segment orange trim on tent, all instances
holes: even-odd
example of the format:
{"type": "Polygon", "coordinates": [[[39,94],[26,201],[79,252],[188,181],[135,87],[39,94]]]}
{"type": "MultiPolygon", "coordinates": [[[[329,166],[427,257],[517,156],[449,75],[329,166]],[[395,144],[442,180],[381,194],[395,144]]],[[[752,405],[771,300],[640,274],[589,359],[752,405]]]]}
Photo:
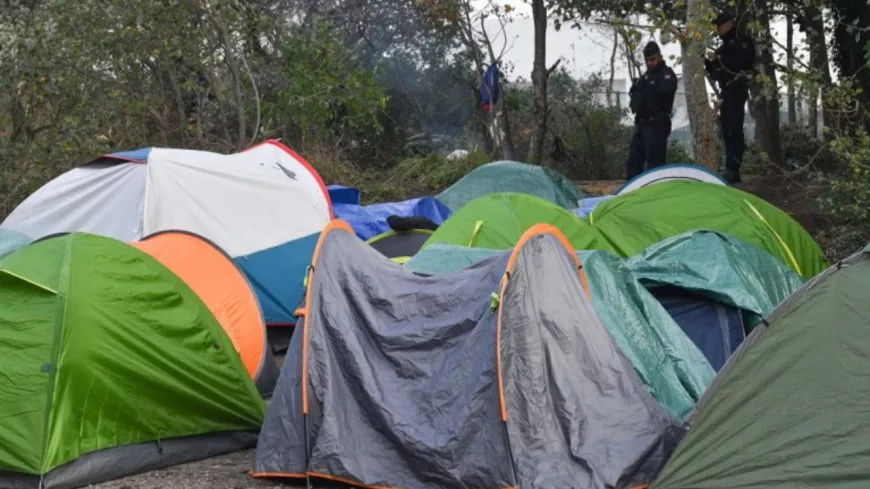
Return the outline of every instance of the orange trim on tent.
{"type": "Polygon", "coordinates": [[[308,350],[308,332],[310,324],[307,320],[310,315],[312,282],[315,269],[319,258],[323,243],[331,231],[338,230],[343,230],[356,237],[356,235],[350,224],[343,220],[339,219],[335,219],[330,221],[321,233],[315,248],[308,274],[308,287],[306,287],[304,306],[297,311],[297,315],[306,317],[306,321],[303,328],[302,371],[302,390],[303,412],[306,416],[309,414],[308,395],[308,370],[307,366],[308,350]]]}
{"type": "MultiPolygon", "coordinates": [[[[540,235],[549,234],[558,239],[572,258],[575,264],[587,297],[591,297],[587,279],[581,263],[569,240],[555,227],[549,224],[540,223],[531,227],[523,234],[514,247],[508,262],[507,267],[499,292],[499,304],[503,303],[505,293],[520,252],[524,245],[533,238],[540,235]]],[[[497,317],[496,342],[497,348],[497,377],[500,408],[502,420],[507,423],[508,417],[504,392],[501,351],[502,309],[500,305],[497,317]]]]}
{"type": "Polygon", "coordinates": [[[234,263],[220,248],[201,236],[185,231],[166,231],[152,235],[130,245],[146,253],[165,266],[189,286],[205,304],[226,332],[251,377],[256,380],[266,357],[267,340],[264,322],[257,299],[247,280],[234,263]]]}
{"type": "Polygon", "coordinates": [[[260,472],[248,471],[248,475],[253,478],[288,478],[301,479],[305,479],[309,476],[307,474],[287,473],[260,472]]]}

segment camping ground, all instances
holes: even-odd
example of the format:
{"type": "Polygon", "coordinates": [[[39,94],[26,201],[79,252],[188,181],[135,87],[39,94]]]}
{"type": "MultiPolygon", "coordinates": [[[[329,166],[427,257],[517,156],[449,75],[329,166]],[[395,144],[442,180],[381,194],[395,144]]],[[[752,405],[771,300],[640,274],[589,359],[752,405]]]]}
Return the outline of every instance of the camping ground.
{"type": "MultiPolygon", "coordinates": [[[[193,489],[268,489],[305,487],[304,482],[253,479],[247,475],[253,465],[254,449],[247,450],[145,473],[90,486],[95,489],[160,489],[170,487],[193,489]]],[[[739,188],[759,196],[786,211],[802,224],[824,246],[825,235],[830,232],[825,221],[812,204],[814,196],[812,189],[799,191],[789,185],[772,185],[770,181],[762,177],[749,177],[739,188]]],[[[622,185],[622,181],[608,180],[606,181],[588,181],[576,182],[577,186],[591,195],[602,195],[615,192],[622,185]]],[[[275,361],[282,362],[284,357],[279,357],[275,361]]]]}

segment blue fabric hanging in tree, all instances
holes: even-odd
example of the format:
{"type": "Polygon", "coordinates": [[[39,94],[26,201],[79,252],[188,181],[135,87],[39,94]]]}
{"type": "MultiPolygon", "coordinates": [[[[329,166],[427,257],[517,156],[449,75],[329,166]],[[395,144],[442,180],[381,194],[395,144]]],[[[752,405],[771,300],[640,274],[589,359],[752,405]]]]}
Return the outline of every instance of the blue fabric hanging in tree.
{"type": "Polygon", "coordinates": [[[500,73],[497,64],[494,63],[488,67],[480,88],[481,102],[485,111],[489,112],[498,102],[500,94],[499,89],[499,79],[500,73]]]}

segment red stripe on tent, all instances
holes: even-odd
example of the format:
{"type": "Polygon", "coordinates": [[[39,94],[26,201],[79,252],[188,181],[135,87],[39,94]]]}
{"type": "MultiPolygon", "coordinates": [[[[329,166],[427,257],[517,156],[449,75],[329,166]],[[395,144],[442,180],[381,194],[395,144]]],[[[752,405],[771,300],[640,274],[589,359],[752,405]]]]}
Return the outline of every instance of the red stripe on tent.
{"type": "Polygon", "coordinates": [[[282,150],[301,163],[316,179],[323,193],[328,205],[331,220],[335,218],[332,203],[326,186],[322,178],[313,166],[292,149],[275,139],[270,139],[253,146],[252,146],[244,151],[248,151],[267,144],[270,144],[282,150]]]}

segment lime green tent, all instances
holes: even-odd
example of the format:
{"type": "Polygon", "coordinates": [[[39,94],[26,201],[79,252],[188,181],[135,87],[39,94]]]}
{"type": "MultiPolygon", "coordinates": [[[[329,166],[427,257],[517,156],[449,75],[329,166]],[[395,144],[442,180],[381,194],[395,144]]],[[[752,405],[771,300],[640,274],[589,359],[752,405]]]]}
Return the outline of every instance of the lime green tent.
{"type": "Polygon", "coordinates": [[[113,239],[78,233],[37,242],[0,260],[0,433],[0,486],[46,488],[75,487],[253,446],[264,415],[264,404],[231,342],[207,307],[182,280],[144,252],[113,239]]]}
{"type": "Polygon", "coordinates": [[[579,201],[587,196],[575,187],[567,178],[552,170],[540,166],[508,161],[499,161],[479,166],[436,197],[455,212],[471,201],[490,193],[511,192],[530,194],[568,209],[576,208],[579,201]]]}
{"type": "Polygon", "coordinates": [[[814,278],[771,313],[766,322],[757,327],[719,375],[690,418],[689,430],[651,488],[655,489],[770,488],[854,489],[870,487],[870,423],[866,422],[870,395],[870,313],[867,292],[870,288],[870,251],[869,247],[814,278]]]}
{"type": "Polygon", "coordinates": [[[781,210],[759,198],[731,187],[691,181],[670,181],[651,185],[599,203],[586,218],[599,235],[607,240],[607,246],[601,247],[596,243],[581,247],[587,249],[598,248],[611,250],[621,256],[631,256],[662,240],[690,231],[705,229],[729,234],[768,252],[791,267],[804,278],[809,278],[824,270],[827,265],[821,249],[809,234],[793,219],[781,210]]]}
{"type": "Polygon", "coordinates": [[[513,248],[525,231],[538,223],[546,223],[558,228],[571,242],[598,243],[593,238],[587,235],[593,232],[586,222],[578,218],[571,212],[557,205],[532,195],[506,192],[489,194],[471,201],[445,221],[424,244],[424,248],[434,243],[447,243],[465,246],[498,249],[508,249],[513,248]]]}

